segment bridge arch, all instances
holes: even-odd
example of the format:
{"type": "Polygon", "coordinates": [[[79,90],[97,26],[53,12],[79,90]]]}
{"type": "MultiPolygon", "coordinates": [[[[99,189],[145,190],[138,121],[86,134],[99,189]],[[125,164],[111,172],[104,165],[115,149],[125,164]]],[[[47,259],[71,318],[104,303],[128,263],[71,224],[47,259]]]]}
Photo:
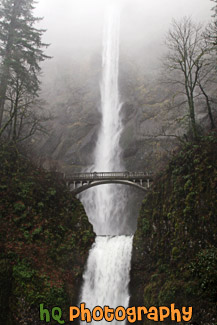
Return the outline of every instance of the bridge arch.
{"type": "Polygon", "coordinates": [[[136,188],[141,190],[145,192],[147,192],[148,189],[147,188],[142,186],[135,182],[127,180],[95,180],[89,183],[82,184],[82,185],[70,191],[76,195],[83,192],[84,191],[90,188],[101,185],[108,184],[115,184],[128,185],[136,188]]]}

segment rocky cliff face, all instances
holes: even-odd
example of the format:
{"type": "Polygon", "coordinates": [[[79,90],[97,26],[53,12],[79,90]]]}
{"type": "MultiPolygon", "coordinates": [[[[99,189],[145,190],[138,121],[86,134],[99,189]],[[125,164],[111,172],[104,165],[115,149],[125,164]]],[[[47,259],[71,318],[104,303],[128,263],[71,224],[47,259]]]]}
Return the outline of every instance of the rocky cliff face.
{"type": "MultiPolygon", "coordinates": [[[[187,112],[185,106],[179,107],[174,107],[174,99],[171,95],[176,91],[159,80],[159,76],[151,77],[143,71],[136,71],[126,62],[121,64],[119,81],[121,97],[123,103],[122,114],[124,129],[121,138],[122,153],[125,164],[127,170],[153,170],[161,168],[169,158],[172,152],[179,144],[178,137],[186,133],[187,118],[183,118],[187,112]]],[[[101,119],[99,107],[100,103],[100,68],[101,64],[99,59],[95,62],[85,63],[82,69],[75,68],[75,75],[73,79],[70,71],[61,71],[61,77],[54,79],[46,97],[54,117],[48,126],[49,136],[40,141],[40,154],[49,161],[54,161],[58,163],[61,169],[67,172],[80,171],[93,163],[93,153],[101,119]]],[[[206,109],[198,102],[197,107],[200,124],[208,123],[206,109]]]]}
{"type": "MultiPolygon", "coordinates": [[[[131,276],[131,305],[144,306],[166,306],[175,303],[177,307],[188,306],[193,306],[193,321],[197,324],[216,324],[217,280],[217,251],[216,247],[217,231],[217,209],[216,200],[217,178],[217,154],[216,150],[217,138],[215,134],[203,139],[202,143],[189,144],[172,159],[165,171],[156,178],[154,187],[143,202],[134,239],[131,276]]],[[[143,324],[151,324],[151,321],[144,321],[143,324]]],[[[170,324],[166,320],[164,324],[170,324]]]]}
{"type": "MultiPolygon", "coordinates": [[[[53,82],[46,97],[50,107],[55,117],[50,123],[49,128],[50,134],[42,142],[40,139],[40,154],[50,160],[58,162],[61,169],[67,172],[81,170],[92,164],[93,161],[92,156],[101,119],[99,107],[100,103],[100,68],[101,64],[98,59],[96,66],[91,66],[87,65],[83,70],[75,73],[76,79],[70,77],[70,72],[64,72],[60,80],[53,82]]],[[[135,170],[153,169],[158,166],[163,156],[166,157],[170,149],[175,147],[177,142],[175,137],[165,137],[166,134],[172,135],[183,134],[183,127],[173,120],[183,115],[183,110],[174,110],[170,109],[170,94],[166,86],[159,85],[158,81],[154,81],[148,77],[144,77],[141,70],[139,73],[123,65],[120,72],[120,88],[121,98],[123,102],[122,113],[124,128],[121,138],[121,144],[123,151],[123,157],[127,170],[135,170]]]]}

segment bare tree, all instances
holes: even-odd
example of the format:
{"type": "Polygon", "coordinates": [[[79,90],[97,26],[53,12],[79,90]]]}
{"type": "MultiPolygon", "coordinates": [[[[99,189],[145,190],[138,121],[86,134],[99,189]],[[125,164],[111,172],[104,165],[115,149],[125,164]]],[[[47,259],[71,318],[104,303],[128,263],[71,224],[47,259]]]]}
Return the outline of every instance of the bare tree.
{"type": "Polygon", "coordinates": [[[213,14],[213,18],[214,18],[212,23],[210,24],[209,33],[209,38],[213,45],[217,46],[217,0],[210,0],[213,1],[215,4],[213,8],[212,7],[213,14]]]}
{"type": "Polygon", "coordinates": [[[7,121],[4,125],[0,130],[0,138],[3,133],[9,141],[19,142],[25,140],[35,134],[37,131],[46,132],[44,126],[44,122],[51,118],[50,114],[45,114],[43,107],[44,107],[43,102],[36,97],[34,93],[30,93],[24,84],[23,79],[18,76],[20,75],[14,74],[12,79],[11,75],[11,82],[8,86],[6,97],[7,101],[5,107],[5,118],[7,121]]]}
{"type": "Polygon", "coordinates": [[[214,55],[212,55],[212,51],[211,51],[206,55],[204,56],[203,60],[200,61],[202,62],[196,62],[196,66],[197,65],[200,72],[198,75],[197,85],[199,89],[201,97],[203,97],[204,98],[206,107],[208,112],[208,116],[210,121],[211,129],[212,129],[216,128],[215,121],[213,114],[213,109],[215,105],[216,107],[216,87],[217,83],[216,66],[216,60],[214,55]]]}
{"type": "Polygon", "coordinates": [[[212,50],[209,43],[206,40],[204,36],[204,29],[202,25],[193,23],[190,17],[185,17],[180,21],[173,20],[171,28],[168,32],[166,39],[166,43],[168,51],[164,61],[164,65],[167,75],[167,82],[178,87],[180,94],[185,97],[185,99],[182,104],[187,104],[188,114],[190,121],[190,130],[192,131],[192,135],[195,140],[198,136],[198,130],[195,113],[195,99],[200,96],[202,92],[205,97],[206,91],[203,83],[210,77],[212,69],[210,64],[209,68],[205,69],[205,67],[208,67],[209,57],[212,50]]]}

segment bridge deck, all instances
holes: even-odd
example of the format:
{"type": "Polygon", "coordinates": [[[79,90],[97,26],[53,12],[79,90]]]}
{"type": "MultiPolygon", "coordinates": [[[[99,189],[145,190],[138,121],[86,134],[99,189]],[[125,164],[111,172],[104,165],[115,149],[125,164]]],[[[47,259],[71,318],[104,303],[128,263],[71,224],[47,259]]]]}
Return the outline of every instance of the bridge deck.
{"type": "Polygon", "coordinates": [[[149,174],[145,172],[97,172],[89,173],[85,172],[87,173],[79,173],[68,175],[67,176],[67,180],[70,181],[84,181],[103,180],[148,180],[152,181],[152,177],[150,173],[149,174]]]}

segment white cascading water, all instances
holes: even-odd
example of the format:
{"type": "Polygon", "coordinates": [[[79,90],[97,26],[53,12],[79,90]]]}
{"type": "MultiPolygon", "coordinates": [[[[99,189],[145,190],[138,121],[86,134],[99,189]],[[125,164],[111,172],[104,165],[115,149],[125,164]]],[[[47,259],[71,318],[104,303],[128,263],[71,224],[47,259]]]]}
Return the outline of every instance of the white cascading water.
{"type": "MultiPolygon", "coordinates": [[[[124,211],[126,203],[125,187],[114,185],[100,185],[83,193],[81,199],[89,218],[97,235],[96,240],[89,254],[86,270],[84,274],[84,282],[81,295],[81,302],[86,302],[86,307],[92,310],[95,306],[99,306],[103,307],[107,305],[113,308],[120,306],[127,308],[129,299],[128,287],[133,236],[124,236],[125,218],[124,211]]],[[[119,97],[118,81],[119,65],[119,44],[120,22],[120,7],[117,2],[113,1],[108,5],[103,40],[102,76],[101,89],[101,106],[102,120],[95,151],[95,164],[90,171],[105,172],[120,171],[125,169],[121,160],[120,136],[123,128],[121,118],[121,105],[119,97]]],[[[104,319],[100,323],[107,323],[104,319]]]]}
{"type": "MultiPolygon", "coordinates": [[[[84,283],[82,291],[82,297],[81,302],[85,302],[87,307],[92,310],[97,306],[101,306],[103,309],[104,305],[114,308],[121,306],[128,308],[129,298],[128,288],[132,245],[132,236],[117,236],[113,237],[97,237],[96,241],[89,254],[86,271],[84,275],[84,283]]],[[[113,320],[112,324],[118,324],[121,322],[113,320]]],[[[104,319],[99,323],[103,324],[107,323],[104,319]]]]}

